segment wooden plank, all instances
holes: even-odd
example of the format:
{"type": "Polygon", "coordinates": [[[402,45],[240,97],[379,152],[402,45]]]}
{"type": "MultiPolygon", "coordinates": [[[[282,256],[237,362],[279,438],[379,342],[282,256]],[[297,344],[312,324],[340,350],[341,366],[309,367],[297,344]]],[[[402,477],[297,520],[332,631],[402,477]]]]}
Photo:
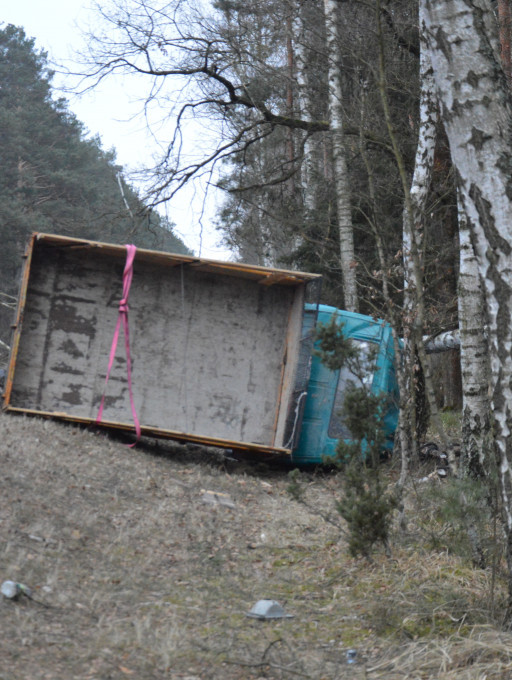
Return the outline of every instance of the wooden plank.
{"type": "MultiPolygon", "coordinates": [[[[145,249],[137,249],[137,261],[145,260],[165,266],[189,265],[207,272],[238,276],[264,281],[274,274],[282,278],[282,284],[295,286],[299,282],[303,282],[321,278],[321,275],[298,271],[264,267],[255,265],[227,262],[164,252],[145,249]]],[[[124,246],[91,241],[83,239],[73,239],[52,234],[38,233],[32,237],[38,242],[43,242],[72,250],[86,250],[90,249],[105,253],[124,261],[126,251],[124,246]]]]}
{"type": "MultiPolygon", "coordinates": [[[[160,439],[168,439],[182,443],[191,443],[225,449],[231,449],[242,452],[264,454],[272,456],[291,458],[291,450],[282,447],[257,445],[252,443],[205,436],[201,436],[183,432],[145,426],[141,426],[141,432],[142,436],[160,439]]],[[[134,429],[126,423],[107,420],[97,423],[87,418],[82,418],[65,412],[51,411],[46,412],[38,410],[7,406],[3,409],[11,414],[26,415],[59,420],[66,422],[97,428],[118,430],[136,435],[134,429]]]]}

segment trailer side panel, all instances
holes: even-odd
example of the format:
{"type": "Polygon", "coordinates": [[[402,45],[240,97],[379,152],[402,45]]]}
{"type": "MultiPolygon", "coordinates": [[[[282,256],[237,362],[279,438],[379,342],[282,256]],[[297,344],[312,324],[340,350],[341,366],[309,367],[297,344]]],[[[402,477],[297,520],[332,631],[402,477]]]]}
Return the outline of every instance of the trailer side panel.
{"type": "MultiPolygon", "coordinates": [[[[129,313],[133,386],[137,410],[142,426],[221,440],[246,442],[269,447],[284,447],[284,420],[288,414],[300,332],[305,282],[298,279],[295,285],[268,285],[268,279],[222,272],[194,260],[179,262],[141,256],[135,258],[133,281],[129,301],[129,313]]],[[[65,414],[69,417],[94,422],[101,398],[122,287],[123,259],[95,248],[75,248],[43,240],[35,240],[9,405],[15,409],[65,414]]],[[[124,341],[121,337],[106,394],[104,420],[131,423],[124,341]]]]}

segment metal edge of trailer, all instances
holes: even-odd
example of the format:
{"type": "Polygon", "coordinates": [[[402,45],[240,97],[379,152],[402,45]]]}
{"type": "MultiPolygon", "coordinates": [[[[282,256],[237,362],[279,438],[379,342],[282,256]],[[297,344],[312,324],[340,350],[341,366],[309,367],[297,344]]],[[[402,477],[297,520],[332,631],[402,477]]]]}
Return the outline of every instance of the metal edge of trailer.
{"type": "MultiPolygon", "coordinates": [[[[125,246],[71,238],[50,234],[35,232],[31,237],[23,257],[25,261],[21,278],[20,290],[13,331],[13,339],[4,395],[3,410],[13,413],[22,413],[72,422],[84,425],[98,425],[94,420],[59,411],[48,411],[14,406],[10,403],[27,300],[32,259],[37,243],[41,242],[62,248],[99,250],[106,254],[123,260],[126,256],[125,246]]],[[[265,286],[271,286],[277,284],[304,288],[305,283],[321,279],[321,275],[289,270],[226,262],[144,249],[137,249],[137,256],[139,260],[170,266],[187,265],[207,272],[223,274],[250,279],[265,286]]],[[[279,406],[275,415],[273,442],[269,445],[202,435],[159,427],[142,426],[141,431],[144,436],[171,439],[177,441],[269,455],[291,456],[292,450],[281,446],[274,446],[276,431],[284,418],[279,413],[279,406]]],[[[113,420],[106,420],[99,423],[101,427],[133,432],[133,426],[113,420]]],[[[283,376],[281,376],[280,399],[282,392],[286,389],[283,376]]],[[[305,297],[300,295],[302,305],[305,297]]]]}

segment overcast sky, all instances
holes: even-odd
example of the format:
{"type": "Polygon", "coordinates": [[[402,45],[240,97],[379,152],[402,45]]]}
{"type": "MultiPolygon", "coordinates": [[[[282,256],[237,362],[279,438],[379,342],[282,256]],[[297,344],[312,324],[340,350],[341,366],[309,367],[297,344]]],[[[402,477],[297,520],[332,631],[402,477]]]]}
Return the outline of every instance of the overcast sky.
{"type": "MultiPolygon", "coordinates": [[[[125,167],[127,171],[150,163],[157,148],[146,133],[143,119],[130,119],[140,108],[135,96],[124,88],[125,83],[111,79],[100,88],[86,96],[80,97],[65,95],[69,102],[70,108],[92,134],[99,134],[105,149],[116,148],[117,162],[125,167]]],[[[23,27],[28,37],[35,38],[37,47],[46,50],[51,63],[70,65],[76,51],[83,43],[80,28],[96,24],[96,15],[89,0],[0,0],[0,21],[4,24],[10,23],[23,27]]],[[[201,192],[192,188],[177,197],[167,208],[168,218],[176,224],[176,233],[197,255],[201,247],[201,256],[227,260],[230,256],[228,251],[217,246],[219,236],[211,225],[215,196],[210,199],[202,219],[203,203],[201,192]]],[[[59,84],[59,78],[55,77],[55,84],[59,84]]]]}

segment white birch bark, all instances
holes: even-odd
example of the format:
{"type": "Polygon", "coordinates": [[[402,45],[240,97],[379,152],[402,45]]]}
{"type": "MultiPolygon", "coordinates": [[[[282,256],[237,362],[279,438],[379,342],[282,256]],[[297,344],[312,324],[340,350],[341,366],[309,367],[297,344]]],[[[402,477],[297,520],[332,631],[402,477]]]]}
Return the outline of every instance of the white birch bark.
{"type": "MultiPolygon", "coordinates": [[[[414,282],[414,272],[410,257],[413,241],[419,257],[421,258],[421,244],[423,239],[425,206],[431,182],[436,141],[436,131],[438,119],[438,111],[432,67],[423,36],[420,40],[420,97],[418,142],[416,152],[414,170],[410,191],[413,225],[413,234],[410,230],[410,221],[404,213],[403,242],[404,252],[405,287],[407,291],[412,281],[416,285],[421,285],[421,282],[414,282]]],[[[406,295],[406,308],[410,309],[414,307],[414,296],[406,295]]]]}
{"type": "Polygon", "coordinates": [[[459,201],[460,269],[458,287],[458,298],[461,366],[463,390],[462,443],[466,471],[474,477],[482,476],[488,468],[486,461],[486,449],[489,445],[490,423],[489,398],[489,371],[488,348],[485,336],[485,302],[480,280],[478,265],[473,248],[465,213],[459,201]]]}
{"type": "MultiPolygon", "coordinates": [[[[305,119],[313,120],[313,108],[311,98],[311,90],[309,85],[307,47],[307,22],[306,11],[307,3],[300,3],[293,23],[294,49],[297,91],[297,97],[300,115],[305,119]]],[[[304,208],[304,220],[306,224],[314,217],[316,210],[316,184],[319,176],[317,155],[315,151],[315,144],[312,136],[307,134],[303,142],[303,159],[300,177],[304,208]]]]}
{"type": "Polygon", "coordinates": [[[509,579],[508,625],[512,621],[512,332],[512,112],[506,80],[499,57],[496,23],[490,3],[485,0],[420,0],[420,25],[427,36],[438,94],[453,161],[459,173],[461,194],[470,229],[481,278],[484,283],[490,347],[492,403],[495,442],[499,458],[503,510],[508,539],[507,555],[509,579]]]}
{"type": "Polygon", "coordinates": [[[338,55],[340,42],[338,26],[337,8],[338,4],[336,0],[324,0],[328,64],[328,99],[329,119],[332,138],[334,174],[334,180],[336,192],[337,217],[340,246],[340,261],[342,272],[344,295],[344,307],[349,311],[358,311],[358,299],[356,281],[356,268],[353,233],[348,173],[343,128],[343,111],[342,106],[343,100],[340,76],[338,64],[338,55]]]}
{"type": "Polygon", "coordinates": [[[403,356],[406,385],[405,413],[399,415],[408,423],[403,425],[404,429],[410,433],[411,440],[407,451],[402,451],[402,457],[416,453],[417,443],[414,436],[417,429],[416,418],[416,406],[417,392],[415,374],[417,344],[423,334],[422,320],[417,318],[421,306],[417,304],[419,295],[423,289],[423,262],[422,247],[425,219],[425,209],[432,177],[437,132],[438,110],[433,73],[424,38],[420,35],[420,98],[418,139],[413,176],[409,195],[411,200],[404,206],[403,223],[404,295],[404,349],[403,356]]]}

